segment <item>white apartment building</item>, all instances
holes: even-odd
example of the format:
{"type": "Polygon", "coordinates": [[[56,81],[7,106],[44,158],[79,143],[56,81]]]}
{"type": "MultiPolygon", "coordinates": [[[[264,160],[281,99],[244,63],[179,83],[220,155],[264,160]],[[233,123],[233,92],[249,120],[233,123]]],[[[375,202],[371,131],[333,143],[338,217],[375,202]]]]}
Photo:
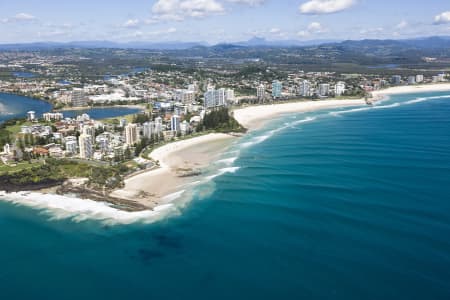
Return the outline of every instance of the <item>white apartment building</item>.
{"type": "Polygon", "coordinates": [[[310,97],[311,95],[311,85],[309,81],[308,80],[304,80],[300,83],[299,90],[299,94],[304,97],[310,97]]]}
{"type": "Polygon", "coordinates": [[[80,107],[87,106],[87,102],[86,97],[84,91],[84,89],[79,88],[75,88],[72,90],[71,101],[72,106],[76,107],[80,107]]]}
{"type": "Polygon", "coordinates": [[[274,80],[272,83],[272,97],[275,98],[280,98],[282,96],[282,92],[283,86],[281,82],[277,80],[274,80]]]}
{"type": "Polygon", "coordinates": [[[346,87],[345,82],[337,82],[335,86],[335,96],[340,96],[345,93],[346,87]]]}
{"type": "Polygon", "coordinates": [[[323,97],[328,95],[329,94],[330,86],[328,83],[322,83],[324,84],[319,84],[318,91],[318,95],[323,97]]]}
{"type": "Polygon", "coordinates": [[[128,124],[125,128],[125,139],[126,143],[128,146],[132,146],[138,142],[139,138],[138,129],[137,124],[128,124]]]}
{"type": "Polygon", "coordinates": [[[260,101],[264,101],[265,99],[266,90],[265,92],[265,86],[264,84],[260,84],[257,88],[257,99],[260,101]]]}
{"type": "Polygon", "coordinates": [[[148,138],[150,139],[155,133],[155,122],[151,121],[152,122],[147,122],[143,124],[143,133],[144,137],[148,138]]]}
{"type": "Polygon", "coordinates": [[[213,88],[209,88],[207,92],[204,95],[205,100],[204,104],[207,109],[209,108],[222,107],[227,105],[228,101],[234,101],[234,91],[230,89],[228,89],[222,88],[217,90],[213,88]],[[232,97],[232,99],[228,99],[228,97],[232,97]]]}
{"type": "Polygon", "coordinates": [[[179,132],[180,130],[180,123],[181,119],[180,116],[176,115],[173,115],[171,118],[171,130],[175,132],[179,132]]]}
{"type": "Polygon", "coordinates": [[[93,148],[93,141],[91,135],[83,134],[79,136],[79,142],[80,158],[85,159],[90,159],[92,158],[94,153],[93,148]]]}
{"type": "Polygon", "coordinates": [[[46,120],[48,122],[55,120],[55,121],[59,121],[63,119],[64,119],[64,117],[62,113],[44,113],[43,116],[44,120],[46,120]]]}

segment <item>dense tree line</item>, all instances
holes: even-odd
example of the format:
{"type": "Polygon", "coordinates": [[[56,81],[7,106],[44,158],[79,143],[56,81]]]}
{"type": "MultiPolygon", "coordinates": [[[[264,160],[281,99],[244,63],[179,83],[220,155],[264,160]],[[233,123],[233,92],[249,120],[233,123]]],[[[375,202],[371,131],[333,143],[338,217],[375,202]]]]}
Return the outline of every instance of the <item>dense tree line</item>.
{"type": "Polygon", "coordinates": [[[199,130],[213,130],[223,132],[240,132],[245,130],[230,114],[228,108],[222,108],[212,111],[205,115],[203,121],[199,127],[199,130]]]}
{"type": "Polygon", "coordinates": [[[133,123],[143,124],[143,123],[151,121],[151,118],[149,114],[140,113],[142,114],[138,114],[134,115],[132,124],[133,123]]]}

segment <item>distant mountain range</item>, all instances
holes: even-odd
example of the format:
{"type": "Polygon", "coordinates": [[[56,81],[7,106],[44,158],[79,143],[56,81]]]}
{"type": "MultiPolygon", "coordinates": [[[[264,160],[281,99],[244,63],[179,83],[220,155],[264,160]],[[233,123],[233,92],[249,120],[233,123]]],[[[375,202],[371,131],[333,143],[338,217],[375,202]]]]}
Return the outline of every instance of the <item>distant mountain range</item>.
{"type": "Polygon", "coordinates": [[[77,41],[64,43],[52,42],[43,42],[16,44],[4,44],[0,45],[0,50],[37,50],[61,48],[63,49],[78,48],[98,48],[121,49],[138,49],[161,50],[181,50],[195,48],[237,48],[241,47],[246,48],[271,48],[321,46],[328,46],[340,48],[348,50],[367,50],[375,53],[375,49],[394,49],[401,50],[402,48],[423,50],[426,49],[441,49],[450,47],[450,37],[428,37],[412,39],[394,40],[348,40],[344,41],[334,40],[310,40],[306,41],[292,40],[282,40],[270,41],[259,37],[255,37],[247,41],[229,43],[224,43],[216,45],[210,45],[205,42],[162,42],[158,43],[146,42],[134,42],[120,43],[108,41],[77,41]]]}
{"type": "MultiPolygon", "coordinates": [[[[0,44],[0,50],[36,50],[60,48],[64,49],[73,48],[89,48],[134,49],[173,50],[180,50],[198,47],[212,47],[217,45],[211,45],[205,42],[176,42],[178,41],[157,43],[145,42],[134,42],[120,43],[108,41],[75,41],[73,42],[62,43],[56,42],[44,42],[8,44],[0,44]]],[[[255,37],[247,41],[243,41],[230,43],[225,44],[246,47],[294,47],[316,45],[327,43],[338,42],[337,40],[311,40],[307,41],[289,40],[284,40],[270,41],[263,38],[255,37]]],[[[224,45],[223,43],[218,45],[224,45]]]]}
{"type": "Polygon", "coordinates": [[[80,48],[88,49],[89,48],[97,48],[120,49],[143,49],[166,50],[178,50],[187,49],[199,46],[208,46],[208,43],[196,42],[167,42],[161,43],[139,42],[134,42],[120,43],[108,41],[76,41],[72,42],[63,43],[53,42],[38,42],[34,43],[12,44],[0,44],[0,50],[37,50],[61,48],[61,49],[80,48]]]}

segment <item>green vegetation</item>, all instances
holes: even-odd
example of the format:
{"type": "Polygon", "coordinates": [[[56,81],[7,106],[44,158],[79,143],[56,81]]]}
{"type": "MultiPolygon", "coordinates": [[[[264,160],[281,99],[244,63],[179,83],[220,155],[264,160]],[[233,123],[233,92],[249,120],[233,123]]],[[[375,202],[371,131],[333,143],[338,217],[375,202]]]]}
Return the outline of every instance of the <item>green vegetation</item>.
{"type": "Polygon", "coordinates": [[[199,126],[199,131],[208,130],[213,130],[217,132],[244,132],[247,130],[241,126],[230,114],[228,108],[221,108],[211,112],[205,115],[203,122],[199,126]]]}
{"type": "Polygon", "coordinates": [[[100,188],[105,187],[110,189],[119,187],[123,185],[122,174],[128,172],[128,167],[124,165],[114,166],[96,166],[85,163],[63,159],[53,159],[49,158],[42,162],[35,164],[28,164],[32,167],[27,167],[27,164],[19,164],[19,168],[15,167],[13,172],[9,171],[6,166],[0,168],[0,186],[7,188],[5,189],[39,188],[43,186],[47,186],[60,184],[67,179],[72,178],[89,178],[89,186],[96,188],[100,188]]]}
{"type": "Polygon", "coordinates": [[[133,123],[135,123],[142,124],[151,120],[151,119],[150,115],[143,113],[139,114],[134,115],[132,122],[133,123]]]}
{"type": "Polygon", "coordinates": [[[15,118],[6,121],[0,124],[0,147],[2,147],[6,144],[11,144],[13,140],[14,134],[20,132],[20,128],[25,122],[26,124],[26,119],[21,119],[15,118]]]}

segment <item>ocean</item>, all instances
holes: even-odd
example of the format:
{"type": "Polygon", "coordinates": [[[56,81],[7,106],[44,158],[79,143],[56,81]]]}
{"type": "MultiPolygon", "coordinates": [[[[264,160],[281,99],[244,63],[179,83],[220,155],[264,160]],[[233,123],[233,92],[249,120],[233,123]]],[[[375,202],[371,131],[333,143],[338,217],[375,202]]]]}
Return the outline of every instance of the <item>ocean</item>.
{"type": "Polygon", "coordinates": [[[93,208],[90,217],[88,208],[77,218],[61,209],[44,210],[0,201],[0,294],[2,299],[324,299],[450,299],[450,92],[397,95],[372,107],[360,107],[287,115],[272,121],[260,130],[252,132],[226,150],[222,159],[211,166],[209,174],[190,189],[193,198],[154,223],[145,223],[145,217],[116,224],[93,208]]]}

